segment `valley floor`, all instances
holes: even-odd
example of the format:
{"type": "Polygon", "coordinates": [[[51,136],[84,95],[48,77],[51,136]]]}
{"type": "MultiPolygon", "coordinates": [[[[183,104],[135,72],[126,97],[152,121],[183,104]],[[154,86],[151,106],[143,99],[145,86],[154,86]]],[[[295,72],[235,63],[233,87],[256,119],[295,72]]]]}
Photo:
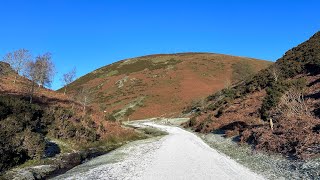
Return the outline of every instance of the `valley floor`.
{"type": "Polygon", "coordinates": [[[140,122],[135,126],[152,126],[169,133],[165,136],[133,142],[118,149],[110,153],[94,159],[74,168],[61,176],[56,177],[56,179],[147,179],[163,179],[168,180],[172,179],[176,180],[183,179],[264,179],[262,176],[258,175],[226,156],[211,148],[197,136],[189,132],[178,127],[162,125],[156,124],[152,122],[140,122]]]}

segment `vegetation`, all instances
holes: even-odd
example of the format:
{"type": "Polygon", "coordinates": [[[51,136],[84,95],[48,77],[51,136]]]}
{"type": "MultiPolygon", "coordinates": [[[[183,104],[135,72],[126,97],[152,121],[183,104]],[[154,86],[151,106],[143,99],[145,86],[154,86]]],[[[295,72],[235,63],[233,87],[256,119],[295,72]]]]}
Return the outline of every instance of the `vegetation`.
{"type": "Polygon", "coordinates": [[[31,55],[29,51],[29,50],[24,49],[20,49],[13,52],[8,53],[4,56],[3,61],[11,65],[11,68],[17,72],[17,73],[15,76],[13,83],[15,83],[18,75],[22,75],[22,74],[26,68],[26,63],[30,61],[32,56],[31,55]]]}
{"type": "Polygon", "coordinates": [[[62,83],[62,84],[64,87],[64,94],[66,94],[67,88],[68,85],[73,82],[76,76],[76,69],[75,66],[72,70],[64,74],[63,75],[61,79],[62,83]]]}
{"type": "Polygon", "coordinates": [[[8,63],[11,67],[6,69],[12,68],[15,77],[13,83],[15,84],[18,76],[23,74],[26,77],[32,82],[28,83],[28,89],[29,93],[30,103],[32,103],[33,99],[32,100],[35,89],[35,85],[38,84],[39,87],[50,86],[55,74],[55,68],[53,63],[52,58],[50,53],[46,53],[42,55],[37,56],[34,61],[29,50],[24,49],[20,49],[13,52],[9,52],[3,57],[3,61],[8,63]]]}
{"type": "Polygon", "coordinates": [[[83,112],[86,113],[86,109],[88,105],[92,102],[93,99],[92,94],[90,90],[90,89],[84,87],[80,89],[75,96],[76,101],[78,101],[83,107],[83,112]]]}
{"type": "Polygon", "coordinates": [[[46,132],[40,127],[46,126],[47,122],[42,117],[43,112],[39,106],[32,104],[26,102],[17,98],[2,96],[0,98],[0,134],[1,138],[0,139],[1,143],[0,150],[1,157],[0,158],[0,171],[7,169],[13,166],[21,163],[25,161],[34,157],[38,158],[42,156],[44,151],[44,140],[43,136],[46,132]],[[34,136],[34,139],[30,138],[30,137],[34,136]]]}
{"type": "MultiPolygon", "coordinates": [[[[316,86],[319,80],[314,80],[320,73],[320,32],[318,32],[307,41],[290,50],[274,64],[254,76],[244,76],[248,73],[243,73],[243,76],[235,73],[235,77],[246,77],[237,79],[238,83],[212,95],[207,98],[207,105],[204,109],[205,113],[199,113],[192,118],[188,124],[193,126],[196,131],[212,131],[221,129],[230,126],[232,131],[237,131],[240,136],[241,142],[246,142],[252,144],[255,149],[262,149],[271,152],[277,152],[292,158],[306,158],[318,155],[320,154],[319,147],[320,142],[318,130],[315,131],[319,125],[317,114],[319,111],[319,98],[316,86]],[[223,116],[225,109],[229,110],[234,104],[234,102],[240,103],[245,110],[246,106],[240,99],[246,99],[246,97],[252,97],[252,93],[264,94],[261,107],[256,107],[257,113],[260,118],[268,123],[255,122],[255,125],[250,119],[231,119],[223,116]],[[209,117],[211,114],[215,114],[215,120],[210,124],[205,117],[209,117]],[[227,119],[229,124],[223,124],[223,122],[219,122],[220,117],[227,119]],[[235,129],[232,125],[238,122],[244,125],[235,129]],[[309,104],[306,103],[305,96],[308,91],[309,104]]],[[[251,69],[241,64],[233,67],[235,71],[237,69],[244,71],[251,69]]],[[[250,109],[252,116],[256,113],[250,109]]],[[[229,129],[224,132],[232,134],[229,129]]],[[[236,113],[241,110],[232,110],[236,113]]]]}
{"type": "Polygon", "coordinates": [[[104,75],[106,72],[111,76],[126,74],[130,74],[136,72],[143,71],[144,69],[155,70],[160,69],[173,65],[177,64],[181,62],[180,60],[172,59],[171,59],[166,62],[153,62],[153,61],[149,59],[145,59],[137,60],[135,58],[135,61],[127,64],[122,61],[101,68],[80,78],[75,82],[71,84],[72,87],[83,84],[93,79],[104,75]]]}
{"type": "Polygon", "coordinates": [[[0,172],[14,166],[22,163],[30,159],[38,159],[46,157],[45,151],[46,145],[45,136],[48,135],[60,139],[72,139],[73,141],[84,142],[93,142],[99,139],[99,137],[94,130],[94,123],[87,117],[82,118],[80,117],[76,117],[71,111],[58,107],[53,108],[43,107],[37,104],[31,104],[27,101],[21,98],[6,96],[0,96],[0,154],[1,154],[0,161],[0,172]],[[84,123],[75,123],[76,119],[87,122],[85,126],[84,123]]]}
{"type": "Polygon", "coordinates": [[[245,61],[240,61],[240,62],[233,64],[232,67],[233,71],[232,72],[232,80],[235,82],[241,82],[245,80],[249,77],[255,74],[255,73],[254,69],[252,65],[245,61]]]}

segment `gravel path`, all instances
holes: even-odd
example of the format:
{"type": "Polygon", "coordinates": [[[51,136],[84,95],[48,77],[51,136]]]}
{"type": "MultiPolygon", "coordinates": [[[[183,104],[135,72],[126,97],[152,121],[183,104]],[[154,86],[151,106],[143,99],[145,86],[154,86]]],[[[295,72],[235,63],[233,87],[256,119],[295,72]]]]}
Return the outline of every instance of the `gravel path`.
{"type": "Polygon", "coordinates": [[[170,134],[159,139],[153,139],[131,143],[106,155],[98,157],[71,170],[63,175],[56,177],[56,179],[126,179],[159,180],[200,179],[246,179],[250,180],[255,179],[263,179],[263,177],[254,173],[223,154],[222,154],[211,148],[197,136],[178,127],[166,126],[148,122],[142,124],[148,126],[152,126],[166,131],[170,134]]]}

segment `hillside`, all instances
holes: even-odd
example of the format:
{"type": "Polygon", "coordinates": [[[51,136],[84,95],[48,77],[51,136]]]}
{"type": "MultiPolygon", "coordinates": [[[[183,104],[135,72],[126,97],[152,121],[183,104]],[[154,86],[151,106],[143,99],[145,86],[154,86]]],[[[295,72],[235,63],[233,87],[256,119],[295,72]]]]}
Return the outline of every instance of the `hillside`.
{"type": "Polygon", "coordinates": [[[212,132],[224,133],[228,137],[233,137],[241,143],[248,143],[252,145],[254,149],[266,151],[270,153],[280,153],[291,159],[305,159],[313,157],[319,157],[320,153],[320,105],[319,91],[320,85],[320,31],[305,42],[286,52],[282,58],[278,59],[276,63],[240,84],[232,86],[209,96],[203,104],[193,108],[198,108],[198,111],[185,126],[191,127],[196,131],[205,133],[212,132]]]}
{"type": "Polygon", "coordinates": [[[10,68],[9,64],[0,62],[0,159],[0,179],[3,172],[11,168],[29,161],[34,164],[61,163],[63,164],[53,166],[58,170],[78,164],[88,156],[92,156],[88,152],[83,155],[77,152],[82,151],[86,152],[90,148],[99,148],[102,146],[101,152],[108,151],[122,143],[130,140],[142,138],[141,134],[135,132],[134,130],[122,128],[119,123],[102,121],[103,117],[102,115],[89,108],[84,114],[82,105],[62,94],[45,88],[36,86],[32,104],[29,102],[30,96],[29,96],[31,81],[24,77],[18,75],[10,68]],[[57,161],[48,160],[48,158],[60,156],[63,156],[61,162],[57,161]],[[68,164],[68,155],[79,158],[68,164]],[[14,84],[15,76],[19,76],[14,84]]]}
{"type": "MultiPolygon", "coordinates": [[[[97,110],[105,113],[106,119],[113,120],[142,119],[152,117],[169,117],[179,115],[186,106],[191,103],[200,100],[212,93],[222,89],[234,80],[245,75],[241,74],[240,68],[244,68],[249,75],[269,66],[271,62],[242,57],[231,56],[219,54],[199,53],[181,53],[179,54],[163,54],[146,56],[123,60],[96,70],[78,79],[67,87],[67,93],[72,96],[78,93],[76,92],[83,88],[89,89],[92,95],[92,101],[91,105],[97,110]]],[[[59,91],[63,92],[63,88],[59,91]]]]}

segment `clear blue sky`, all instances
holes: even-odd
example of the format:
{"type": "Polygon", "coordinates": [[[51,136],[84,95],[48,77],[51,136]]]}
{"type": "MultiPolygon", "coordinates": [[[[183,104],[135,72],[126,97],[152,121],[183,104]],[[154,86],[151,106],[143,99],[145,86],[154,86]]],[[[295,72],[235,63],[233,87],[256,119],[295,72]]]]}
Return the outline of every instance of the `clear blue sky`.
{"type": "Polygon", "coordinates": [[[226,0],[138,0],[39,0],[1,0],[0,5],[0,58],[6,53],[21,48],[30,49],[35,56],[48,51],[52,53],[57,70],[57,75],[51,88],[56,89],[61,86],[59,79],[62,74],[76,66],[78,71],[77,75],[81,76],[100,67],[125,58],[157,53],[194,52],[212,52],[257,58],[274,61],[283,55],[285,51],[309,38],[313,34],[320,30],[320,1],[314,0],[258,0],[254,1],[226,0]]]}

